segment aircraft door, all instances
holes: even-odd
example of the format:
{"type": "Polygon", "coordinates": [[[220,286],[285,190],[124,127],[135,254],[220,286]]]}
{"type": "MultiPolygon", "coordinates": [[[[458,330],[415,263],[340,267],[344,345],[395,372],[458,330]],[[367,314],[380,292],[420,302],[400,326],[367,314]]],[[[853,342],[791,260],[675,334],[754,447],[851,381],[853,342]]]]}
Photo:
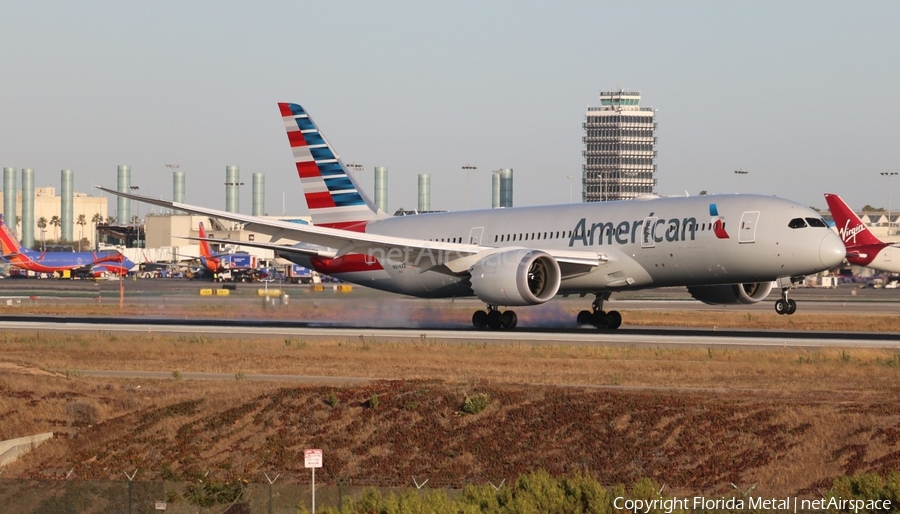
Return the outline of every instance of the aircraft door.
{"type": "Polygon", "coordinates": [[[757,224],[760,212],[758,211],[748,211],[743,213],[739,229],[739,243],[754,243],[757,224]]]}
{"type": "Polygon", "coordinates": [[[476,245],[480,245],[484,229],[484,227],[473,227],[471,230],[468,241],[468,244],[476,245]]]}
{"type": "Polygon", "coordinates": [[[642,227],[641,246],[644,248],[655,248],[655,243],[654,230],[658,217],[654,216],[644,218],[644,222],[642,227]]]}

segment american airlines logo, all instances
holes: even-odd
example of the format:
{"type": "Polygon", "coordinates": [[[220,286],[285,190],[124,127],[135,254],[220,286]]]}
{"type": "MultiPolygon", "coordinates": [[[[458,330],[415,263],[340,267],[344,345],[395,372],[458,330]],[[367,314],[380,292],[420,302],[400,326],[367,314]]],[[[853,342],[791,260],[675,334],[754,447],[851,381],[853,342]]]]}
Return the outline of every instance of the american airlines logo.
{"type": "Polygon", "coordinates": [[[839,230],[839,234],[844,242],[847,243],[852,239],[852,244],[856,244],[856,235],[865,230],[865,226],[861,224],[856,225],[852,227],[849,226],[850,220],[845,220],[845,226],[839,230]]]}
{"type": "MultiPolygon", "coordinates": [[[[617,224],[613,222],[602,222],[590,223],[584,218],[580,219],[572,231],[568,246],[573,247],[578,242],[584,246],[603,245],[605,236],[607,245],[611,245],[615,242],[620,245],[633,244],[640,240],[644,244],[681,241],[692,241],[696,239],[696,234],[700,227],[696,219],[692,217],[667,219],[657,216],[651,212],[649,216],[642,220],[622,221],[617,224]]],[[[712,203],[709,207],[709,212],[711,217],[709,225],[718,239],[728,239],[724,217],[719,215],[716,204],[712,203]]]]}
{"type": "Polygon", "coordinates": [[[664,241],[672,242],[679,241],[695,240],[699,225],[695,217],[666,219],[650,213],[649,217],[641,220],[623,221],[616,224],[612,222],[604,222],[588,223],[586,218],[581,218],[576,224],[570,238],[568,246],[573,247],[577,241],[583,246],[603,245],[605,236],[607,245],[611,245],[615,242],[620,245],[633,244],[639,241],[660,243],[664,241]]]}

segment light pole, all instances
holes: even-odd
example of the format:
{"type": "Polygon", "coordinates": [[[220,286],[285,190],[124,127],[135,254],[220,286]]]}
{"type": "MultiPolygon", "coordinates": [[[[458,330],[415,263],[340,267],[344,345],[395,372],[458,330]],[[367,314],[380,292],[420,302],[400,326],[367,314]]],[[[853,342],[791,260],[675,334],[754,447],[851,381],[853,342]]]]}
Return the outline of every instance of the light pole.
{"type": "MultiPolygon", "coordinates": [[[[139,227],[138,223],[140,218],[139,213],[140,203],[137,203],[136,206],[137,214],[133,215],[132,218],[133,223],[135,232],[134,247],[137,247],[139,238],[139,227]]],[[[133,185],[128,187],[136,194],[139,192],[139,186],[133,185]]],[[[127,240],[126,245],[127,247],[127,240]]]]}
{"type": "Polygon", "coordinates": [[[897,175],[898,172],[889,172],[880,172],[881,176],[886,176],[888,180],[888,236],[892,236],[892,223],[891,200],[891,177],[897,175]]]}
{"type": "Polygon", "coordinates": [[[573,176],[569,174],[566,178],[569,180],[569,203],[572,203],[573,189],[572,191],[573,183],[573,176]]]}
{"type": "Polygon", "coordinates": [[[468,211],[470,207],[469,196],[470,171],[478,169],[476,166],[472,166],[467,164],[468,165],[462,166],[462,170],[466,170],[467,179],[466,184],[466,197],[467,203],[466,208],[468,211]]]}
{"type": "Polygon", "coordinates": [[[739,169],[734,171],[734,173],[738,176],[739,184],[738,194],[742,193],[741,192],[741,182],[742,176],[748,174],[749,172],[745,170],[739,169]]]}
{"type": "MultiPolygon", "coordinates": [[[[135,185],[131,185],[133,186],[129,186],[129,190],[130,188],[134,194],[138,194],[139,192],[140,187],[135,185]]],[[[137,215],[139,218],[139,209],[140,203],[138,203],[137,206],[138,213],[137,215]]]]}

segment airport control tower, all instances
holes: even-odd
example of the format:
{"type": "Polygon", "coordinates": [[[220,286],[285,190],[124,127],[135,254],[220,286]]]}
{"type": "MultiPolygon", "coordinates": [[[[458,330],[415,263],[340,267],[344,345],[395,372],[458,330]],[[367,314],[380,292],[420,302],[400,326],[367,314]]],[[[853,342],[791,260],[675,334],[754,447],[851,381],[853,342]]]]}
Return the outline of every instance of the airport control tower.
{"type": "Polygon", "coordinates": [[[640,92],[620,90],[600,93],[600,107],[589,107],[585,117],[583,142],[585,146],[582,182],[582,200],[586,202],[629,199],[645,194],[654,194],[656,185],[655,109],[639,106],[640,92]]]}

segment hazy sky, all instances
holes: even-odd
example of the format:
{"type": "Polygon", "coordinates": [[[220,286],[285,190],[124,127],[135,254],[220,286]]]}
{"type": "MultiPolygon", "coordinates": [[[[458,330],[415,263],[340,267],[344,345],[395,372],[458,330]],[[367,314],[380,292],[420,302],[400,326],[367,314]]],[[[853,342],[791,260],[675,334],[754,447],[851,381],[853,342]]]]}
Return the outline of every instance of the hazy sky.
{"type": "MultiPolygon", "coordinates": [[[[89,1],[78,2],[4,2],[1,19],[3,47],[0,51],[0,166],[35,169],[35,186],[60,186],[60,169],[74,169],[76,191],[89,192],[94,184],[116,187],[116,165],[128,164],[141,193],[171,199],[172,175],[166,163],[178,163],[187,175],[186,202],[224,209],[225,165],[239,165],[242,179],[241,211],[250,213],[251,173],[266,173],[266,212],[295,214],[307,212],[276,103],[284,100],[304,105],[345,162],[363,164],[363,188],[372,195],[374,166],[389,167],[389,209],[416,207],[416,174],[431,173],[433,209],[461,210],[466,206],[465,164],[479,167],[471,175],[471,207],[490,207],[490,170],[514,168],[516,206],[568,202],[571,174],[576,202],[580,196],[584,115],[588,106],[599,106],[599,91],[624,88],[642,92],[642,105],[658,109],[658,193],[736,192],[739,182],[733,170],[745,168],[742,191],[777,195],[825,209],[824,192],[840,193],[856,209],[867,203],[887,207],[889,185],[880,172],[900,169],[900,69],[898,65],[900,2],[698,2],[561,2],[501,1],[403,2],[89,1]]],[[[893,207],[900,209],[900,175],[892,181],[893,207]]]]}

